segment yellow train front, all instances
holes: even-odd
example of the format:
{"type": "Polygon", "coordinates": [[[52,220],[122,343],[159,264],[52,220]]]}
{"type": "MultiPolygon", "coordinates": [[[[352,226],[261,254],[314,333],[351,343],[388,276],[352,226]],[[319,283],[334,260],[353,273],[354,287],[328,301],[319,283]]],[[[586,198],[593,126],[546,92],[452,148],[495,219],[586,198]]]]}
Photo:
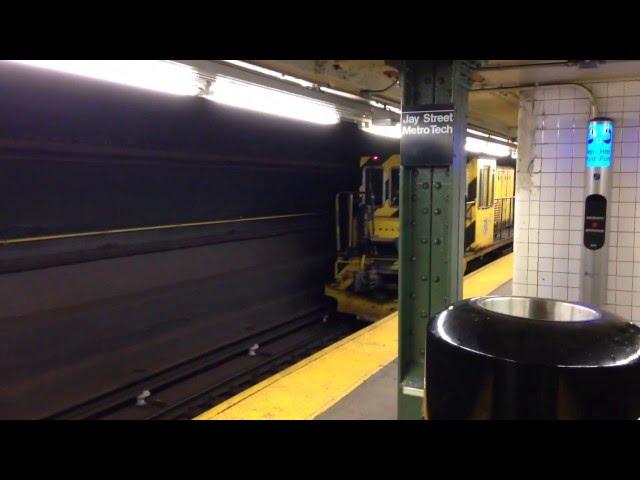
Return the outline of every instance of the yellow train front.
{"type": "MultiPolygon", "coordinates": [[[[377,156],[364,157],[360,159],[361,184],[357,192],[341,192],[335,198],[335,218],[337,259],[335,263],[333,281],[325,287],[325,295],[336,299],[338,312],[354,315],[363,320],[375,321],[397,310],[398,274],[398,241],[400,232],[399,215],[399,182],[400,154],[384,158],[377,156]]],[[[498,249],[503,249],[511,244],[513,236],[514,188],[515,176],[511,158],[487,158],[470,155],[467,160],[467,182],[465,228],[465,268],[474,260],[479,259],[498,249]]]]}

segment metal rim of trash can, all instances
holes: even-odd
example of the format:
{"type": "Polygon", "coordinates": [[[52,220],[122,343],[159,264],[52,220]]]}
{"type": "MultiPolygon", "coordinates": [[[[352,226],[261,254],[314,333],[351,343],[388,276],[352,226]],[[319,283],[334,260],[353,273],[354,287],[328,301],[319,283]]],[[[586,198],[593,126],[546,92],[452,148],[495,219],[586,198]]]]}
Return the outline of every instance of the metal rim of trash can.
{"type": "Polygon", "coordinates": [[[561,321],[566,322],[591,321],[601,318],[601,314],[594,308],[584,305],[549,299],[529,297],[503,296],[496,296],[492,297],[482,297],[471,300],[482,308],[491,312],[522,318],[545,321],[561,321]]]}

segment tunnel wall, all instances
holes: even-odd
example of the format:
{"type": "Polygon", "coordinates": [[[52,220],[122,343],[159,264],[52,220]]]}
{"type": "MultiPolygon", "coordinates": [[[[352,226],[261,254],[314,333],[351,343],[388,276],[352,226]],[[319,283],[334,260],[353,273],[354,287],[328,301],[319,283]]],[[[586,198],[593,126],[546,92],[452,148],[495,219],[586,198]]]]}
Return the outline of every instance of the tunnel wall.
{"type": "Polygon", "coordinates": [[[0,401],[0,413],[7,418],[37,418],[111,388],[130,377],[133,351],[145,369],[163,368],[251,332],[257,332],[315,310],[325,302],[323,283],[331,278],[334,258],[333,200],[336,192],[358,188],[360,155],[397,153],[398,142],[372,137],[351,124],[315,125],[222,106],[205,99],[173,96],[5,63],[0,66],[0,205],[0,320],[2,324],[0,355],[8,368],[0,401]],[[168,225],[172,228],[47,239],[47,236],[168,225]],[[24,399],[51,398],[50,406],[24,399]],[[41,240],[22,242],[14,239],[45,236],[41,240]],[[181,225],[193,222],[206,222],[196,226],[181,225]]]}
{"type": "Polygon", "coordinates": [[[336,190],[353,188],[358,178],[357,168],[359,155],[394,152],[393,142],[375,138],[360,131],[354,124],[316,125],[220,105],[202,98],[176,96],[102,82],[25,66],[4,63],[0,68],[0,93],[4,101],[0,115],[0,194],[3,205],[0,239],[101,229],[155,225],[325,210],[336,190]]]}
{"type": "MultiPolygon", "coordinates": [[[[514,249],[515,255],[513,285],[513,294],[577,301],[580,297],[580,264],[584,214],[584,171],[586,136],[590,105],[585,93],[574,87],[540,88],[522,95],[519,116],[519,138],[514,249]]],[[[585,83],[594,94],[600,115],[613,118],[616,124],[612,186],[611,215],[607,222],[609,256],[606,309],[632,320],[640,321],[640,134],[640,82],[636,81],[585,83]]]]}

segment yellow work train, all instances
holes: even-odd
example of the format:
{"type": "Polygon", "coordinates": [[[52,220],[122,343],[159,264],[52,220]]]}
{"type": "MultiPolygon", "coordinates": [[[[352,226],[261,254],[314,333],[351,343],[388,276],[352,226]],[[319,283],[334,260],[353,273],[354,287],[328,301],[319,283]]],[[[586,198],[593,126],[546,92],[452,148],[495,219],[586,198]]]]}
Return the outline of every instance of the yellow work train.
{"type": "MultiPolygon", "coordinates": [[[[364,320],[375,321],[397,309],[398,274],[398,241],[400,233],[399,212],[399,184],[400,154],[384,158],[376,156],[363,157],[360,161],[362,183],[357,192],[339,192],[335,200],[336,238],[337,258],[332,282],[325,286],[325,295],[336,299],[339,312],[354,315],[364,320]]],[[[467,184],[465,226],[465,268],[470,261],[511,243],[513,234],[514,189],[515,177],[514,168],[501,160],[470,155],[467,160],[467,184]]]]}

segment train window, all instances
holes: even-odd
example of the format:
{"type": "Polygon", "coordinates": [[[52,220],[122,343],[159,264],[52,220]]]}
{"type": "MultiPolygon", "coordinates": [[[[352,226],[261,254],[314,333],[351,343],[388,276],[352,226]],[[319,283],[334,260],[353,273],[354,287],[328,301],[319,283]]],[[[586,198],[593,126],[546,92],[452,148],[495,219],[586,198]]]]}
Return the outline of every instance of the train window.
{"type": "Polygon", "coordinates": [[[492,175],[490,166],[483,166],[479,168],[478,177],[478,185],[479,189],[478,196],[478,208],[488,208],[493,207],[494,199],[494,180],[492,175]]]}
{"type": "Polygon", "coordinates": [[[399,167],[391,168],[391,189],[389,194],[390,204],[393,208],[399,206],[399,174],[400,170],[399,167]]]}
{"type": "Polygon", "coordinates": [[[363,170],[363,180],[366,199],[367,203],[371,202],[372,206],[379,207],[383,205],[383,170],[379,167],[365,167],[363,170]]]}

